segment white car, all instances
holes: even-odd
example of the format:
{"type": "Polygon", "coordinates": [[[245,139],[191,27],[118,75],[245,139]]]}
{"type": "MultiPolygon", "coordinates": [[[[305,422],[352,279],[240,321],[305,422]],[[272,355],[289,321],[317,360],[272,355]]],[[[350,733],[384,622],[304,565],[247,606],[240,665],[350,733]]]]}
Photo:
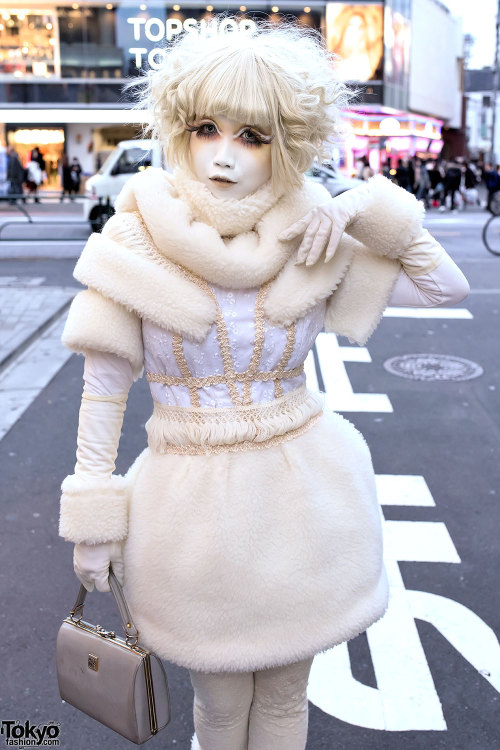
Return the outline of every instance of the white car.
{"type": "Polygon", "coordinates": [[[114,212],[114,202],[123,186],[132,175],[150,167],[160,167],[167,169],[161,148],[156,141],[145,139],[121,141],[108,156],[97,173],[87,180],[85,188],[84,214],[90,222],[94,232],[100,231],[106,222],[114,212]]]}
{"type": "Polygon", "coordinates": [[[362,181],[356,178],[350,178],[340,173],[337,169],[325,164],[320,164],[316,163],[305,173],[306,179],[323,184],[330,193],[333,198],[348,190],[362,184],[362,181]]]}

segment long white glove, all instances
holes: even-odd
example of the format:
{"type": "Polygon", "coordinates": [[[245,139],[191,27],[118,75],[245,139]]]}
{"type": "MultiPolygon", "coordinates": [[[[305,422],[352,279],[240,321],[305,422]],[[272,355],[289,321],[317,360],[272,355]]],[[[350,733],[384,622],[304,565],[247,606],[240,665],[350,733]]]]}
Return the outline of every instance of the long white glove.
{"type": "MultiPolygon", "coordinates": [[[[319,206],[312,209],[303,217],[279,235],[278,240],[287,241],[304,234],[297,253],[297,264],[314,265],[324,253],[324,263],[328,262],[334,255],[343,233],[347,230],[356,238],[356,223],[363,221],[363,211],[370,221],[369,212],[373,207],[373,202],[378,198],[372,192],[371,181],[349,190],[319,206]]],[[[408,275],[421,275],[434,270],[445,256],[444,248],[424,229],[420,229],[420,234],[412,237],[411,242],[398,248],[397,256],[408,275]]],[[[375,190],[379,189],[381,183],[378,182],[375,190]]],[[[384,227],[378,227],[378,231],[383,231],[384,227]]]]}
{"type": "Polygon", "coordinates": [[[88,545],[84,543],[75,544],[73,558],[74,570],[77,577],[89,592],[93,591],[95,585],[98,591],[103,592],[110,591],[108,579],[110,561],[113,565],[113,570],[120,584],[124,584],[124,569],[122,547],[122,543],[118,542],[102,543],[94,545],[88,545]]]}
{"type": "MultiPolygon", "coordinates": [[[[87,382],[89,369],[86,357],[86,383],[80,410],[77,445],[77,461],[73,475],[67,476],[62,485],[61,511],[59,532],[66,540],[76,542],[73,556],[75,573],[89,591],[93,590],[94,582],[99,591],[109,591],[108,572],[110,560],[121,584],[123,580],[122,540],[126,538],[128,527],[127,518],[128,514],[125,478],[113,474],[128,392],[106,395],[106,388],[97,393],[95,371],[92,372],[91,385],[87,382]]],[[[106,381],[106,374],[109,370],[112,384],[117,382],[116,372],[126,362],[117,356],[95,353],[87,358],[106,381]]],[[[121,379],[126,388],[130,388],[129,373],[129,363],[121,379]]]]}

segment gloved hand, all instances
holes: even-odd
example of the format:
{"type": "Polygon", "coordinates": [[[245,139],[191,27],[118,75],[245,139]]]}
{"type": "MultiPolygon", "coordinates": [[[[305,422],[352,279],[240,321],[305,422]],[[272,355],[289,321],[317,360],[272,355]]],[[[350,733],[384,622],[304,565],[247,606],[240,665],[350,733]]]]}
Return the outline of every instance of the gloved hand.
{"type": "Polygon", "coordinates": [[[113,571],[121,585],[124,581],[124,569],[122,547],[122,542],[106,542],[93,545],[82,543],[75,544],[73,559],[75,574],[89,592],[93,591],[95,585],[98,591],[105,592],[110,591],[108,580],[110,562],[112,563],[113,571]]]}
{"type": "MultiPolygon", "coordinates": [[[[357,229],[363,224],[362,214],[369,218],[374,204],[380,204],[396,197],[393,192],[402,190],[391,185],[384,186],[379,182],[368,181],[362,185],[349,190],[323,204],[310,210],[305,216],[279,235],[278,240],[286,241],[303,234],[302,240],[298,249],[296,265],[304,263],[308,266],[316,263],[325,251],[324,262],[328,262],[334,255],[343,233],[347,230],[357,240],[357,229]],[[386,196],[379,188],[390,188],[386,196]]],[[[412,230],[413,236],[400,237],[401,247],[388,248],[388,252],[374,249],[376,254],[386,254],[390,257],[397,257],[408,275],[416,276],[428,273],[437,268],[446,254],[441,245],[424,229],[413,226],[412,230]]],[[[384,226],[380,227],[381,221],[376,219],[377,225],[376,230],[384,232],[384,226]]]]}
{"type": "Polygon", "coordinates": [[[371,198],[368,182],[360,186],[349,190],[321,205],[312,209],[302,218],[278,235],[279,241],[288,241],[304,233],[303,238],[298,250],[296,265],[304,263],[308,266],[316,263],[326,248],[324,261],[328,262],[334,255],[338,244],[346,228],[363,209],[371,198]]]}

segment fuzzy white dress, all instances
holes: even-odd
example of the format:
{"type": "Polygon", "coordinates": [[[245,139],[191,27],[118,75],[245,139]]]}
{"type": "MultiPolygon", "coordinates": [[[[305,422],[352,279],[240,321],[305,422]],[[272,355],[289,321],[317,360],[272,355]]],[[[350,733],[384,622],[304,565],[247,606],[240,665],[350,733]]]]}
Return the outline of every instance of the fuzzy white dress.
{"type": "MultiPolygon", "coordinates": [[[[124,548],[126,577],[125,592],[144,642],[163,657],[187,667],[205,671],[249,671],[297,661],[360,633],[385,612],[388,593],[382,558],[381,526],[370,453],[360,433],[338,414],[322,413],[321,399],[305,390],[303,373],[281,380],[250,379],[251,405],[234,407],[226,384],[207,385],[196,389],[200,407],[194,408],[188,386],[161,384],[160,380],[189,371],[194,379],[225,373],[215,325],[202,345],[183,342],[182,354],[174,352],[175,337],[153,324],[143,321],[145,363],[156,410],[147,426],[150,447],[140,456],[130,473],[134,476],[129,515],[129,532],[124,548]],[[205,410],[194,433],[182,409],[205,410]],[[204,454],[198,450],[225,440],[230,449],[204,454]],[[276,383],[281,383],[283,395],[275,397],[276,383]]],[[[235,372],[249,371],[259,322],[265,325],[259,361],[259,374],[276,371],[284,355],[289,360],[283,374],[299,370],[323,325],[325,304],[321,303],[297,323],[292,348],[284,352],[292,337],[285,329],[267,325],[255,315],[256,289],[239,292],[214,288],[222,313],[235,372]]],[[[247,381],[235,384],[241,398],[247,381]]]]}
{"type": "MultiPolygon", "coordinates": [[[[153,414],[147,425],[148,447],[137,459],[124,480],[128,533],[113,521],[111,510],[119,514],[117,482],[82,500],[85,490],[62,498],[60,534],[74,541],[124,538],[125,592],[143,644],[174,663],[201,671],[252,671],[299,661],[359,634],[384,614],[388,600],[388,584],[383,564],[381,521],[369,448],[360,433],[343,416],[323,410],[321,397],[306,390],[303,363],[327,317],[333,280],[304,275],[304,284],[285,305],[277,303],[287,286],[273,286],[276,269],[262,283],[248,284],[255,252],[248,255],[246,284],[219,285],[184,269],[182,278],[194,283],[184,288],[198,307],[185,308],[186,321],[166,304],[160,310],[138,293],[136,279],[124,288],[131,247],[156,260],[155,249],[142,238],[126,246],[123,272],[116,281],[108,258],[113,259],[113,237],[123,238],[123,227],[135,218],[127,215],[114,222],[101,256],[82,256],[78,278],[90,286],[74,303],[64,335],[65,343],[76,351],[102,350],[128,359],[131,383],[144,366],[154,402],[153,414]],[[82,512],[91,531],[82,537],[82,512]],[[283,305],[288,310],[286,320],[278,321],[283,305]]],[[[358,317],[353,313],[351,288],[357,276],[345,272],[356,266],[348,247],[334,278],[347,277],[335,314],[339,333],[343,316],[369,333],[376,324],[398,277],[399,262],[384,263],[379,276],[370,271],[368,290],[358,317]]],[[[220,275],[227,273],[222,246],[219,260],[214,247],[213,263],[220,261],[220,275]]],[[[182,311],[183,296],[174,299],[182,311]]],[[[282,225],[291,223],[287,214],[282,225]]],[[[293,264],[288,278],[294,279],[293,264]]]]}

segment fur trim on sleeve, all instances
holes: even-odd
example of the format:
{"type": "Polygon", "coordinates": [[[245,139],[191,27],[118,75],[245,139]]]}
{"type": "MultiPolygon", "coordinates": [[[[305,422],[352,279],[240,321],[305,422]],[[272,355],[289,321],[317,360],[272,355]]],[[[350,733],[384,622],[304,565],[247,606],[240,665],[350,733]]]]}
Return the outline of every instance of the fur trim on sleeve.
{"type": "Polygon", "coordinates": [[[400,261],[375,255],[360,245],[354,254],[349,270],[339,287],[328,300],[325,319],[325,330],[345,336],[353,343],[364,345],[377,326],[387,305],[401,268],[400,261]]]}
{"type": "Polygon", "coordinates": [[[60,507],[59,535],[67,541],[78,543],[96,544],[106,542],[117,542],[125,539],[128,533],[128,506],[126,477],[115,475],[108,477],[88,477],[73,474],[66,477],[61,486],[62,493],[60,507]]]}
{"type": "Polygon", "coordinates": [[[143,367],[143,351],[141,321],[139,317],[112,300],[91,289],[87,289],[78,293],[72,303],[62,336],[62,343],[74,352],[84,354],[90,349],[112,353],[125,358],[131,363],[134,379],[139,378],[143,367]]]}
{"type": "Polygon", "coordinates": [[[368,181],[369,197],[366,205],[362,211],[346,230],[349,235],[377,254],[391,258],[398,258],[404,251],[422,231],[422,223],[425,212],[424,205],[408,192],[381,175],[376,175],[368,181]]]}
{"type": "Polygon", "coordinates": [[[216,309],[213,300],[157,251],[149,236],[142,226],[138,215],[132,213],[114,214],[106,224],[101,234],[96,233],[91,235],[74,269],[74,276],[77,280],[138,314],[160,325],[195,341],[203,341],[216,318],[216,309]]]}

